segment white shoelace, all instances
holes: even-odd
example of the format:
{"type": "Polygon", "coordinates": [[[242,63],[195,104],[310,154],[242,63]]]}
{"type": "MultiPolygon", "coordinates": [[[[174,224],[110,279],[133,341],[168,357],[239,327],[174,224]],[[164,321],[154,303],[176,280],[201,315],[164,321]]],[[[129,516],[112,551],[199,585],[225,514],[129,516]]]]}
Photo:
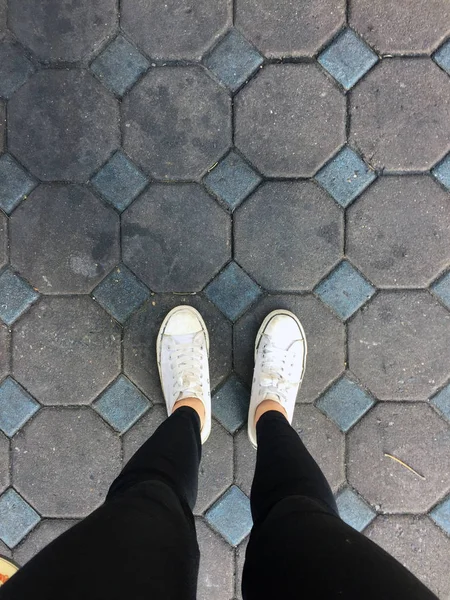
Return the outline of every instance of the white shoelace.
{"type": "Polygon", "coordinates": [[[274,347],[267,348],[267,344],[262,351],[262,355],[260,379],[260,385],[264,390],[264,394],[272,393],[279,397],[281,401],[286,402],[286,396],[293,387],[296,387],[297,384],[293,382],[293,372],[295,361],[295,353],[291,350],[286,351],[282,349],[274,347]]]}
{"type": "Polygon", "coordinates": [[[174,374],[174,386],[173,391],[176,398],[188,391],[196,396],[202,398],[202,379],[203,367],[202,362],[204,349],[202,345],[194,345],[191,341],[186,343],[177,343],[173,349],[169,347],[170,355],[170,362],[171,368],[174,374]]]}

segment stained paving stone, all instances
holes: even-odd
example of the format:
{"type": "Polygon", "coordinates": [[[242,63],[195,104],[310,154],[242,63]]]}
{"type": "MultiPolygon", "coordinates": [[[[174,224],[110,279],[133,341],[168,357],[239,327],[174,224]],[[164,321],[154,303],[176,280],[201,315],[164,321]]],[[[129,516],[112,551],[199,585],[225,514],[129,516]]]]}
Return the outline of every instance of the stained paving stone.
{"type": "Polygon", "coordinates": [[[10,354],[10,350],[11,338],[10,333],[8,329],[5,325],[0,324],[0,378],[2,378],[9,372],[10,354]]]}
{"type": "Polygon", "coordinates": [[[254,475],[256,460],[256,450],[251,444],[249,440],[246,426],[234,436],[234,482],[246,495],[250,496],[251,487],[254,475]]]}
{"type": "Polygon", "coordinates": [[[16,274],[7,268],[0,276],[0,317],[7,325],[11,325],[15,321],[23,314],[38,297],[37,293],[29,284],[16,274]]]}
{"type": "Polygon", "coordinates": [[[246,422],[250,398],[250,390],[233,374],[218,391],[216,391],[212,399],[212,411],[215,418],[232,434],[233,434],[246,422]]]}
{"type": "Polygon", "coordinates": [[[250,502],[247,496],[237,487],[233,485],[206,513],[205,517],[207,521],[215,530],[219,532],[230,545],[237,546],[250,532],[252,525],[252,519],[250,509],[250,502]]]}
{"type": "Polygon", "coordinates": [[[447,74],[442,72],[429,58],[389,58],[382,61],[366,76],[352,92],[350,102],[350,142],[362,153],[365,160],[375,168],[390,171],[425,171],[430,168],[449,150],[450,122],[450,81],[447,74]]]}
{"type": "Polygon", "coordinates": [[[36,185],[36,181],[25,172],[24,169],[9,155],[5,154],[0,157],[0,208],[8,214],[19,204],[36,185]]]}
{"type": "Polygon", "coordinates": [[[236,549],[236,555],[235,578],[235,595],[238,600],[242,600],[242,584],[243,572],[245,561],[247,547],[248,543],[248,539],[245,539],[236,549]]]}
{"type": "Polygon", "coordinates": [[[223,313],[228,318],[234,322],[241,314],[247,310],[249,306],[259,298],[262,292],[260,287],[233,261],[205,288],[205,294],[223,313]]]}
{"type": "Polygon", "coordinates": [[[206,175],[203,181],[208,190],[222,200],[232,211],[252,192],[261,181],[261,177],[235,152],[230,152],[219,164],[206,175]]]}
{"type": "Polygon", "coordinates": [[[0,539],[11,548],[15,547],[40,520],[39,516],[36,512],[13,488],[10,488],[0,496],[0,539]]]}
{"type": "Polygon", "coordinates": [[[350,0],[350,24],[378,51],[383,54],[430,53],[450,31],[450,7],[445,0],[434,0],[426,6],[419,0],[406,0],[401,3],[395,3],[387,5],[381,0],[350,0]]]}
{"type": "Polygon", "coordinates": [[[92,53],[115,29],[117,20],[116,5],[115,0],[80,0],[75,5],[71,3],[62,4],[56,0],[46,0],[42,2],[33,1],[24,4],[19,0],[10,0],[8,5],[9,15],[9,25],[20,41],[27,46],[43,61],[70,62],[75,62],[92,53]]]}
{"type": "Polygon", "coordinates": [[[450,41],[447,41],[434,53],[433,58],[436,63],[450,74],[450,41]]]}
{"type": "Polygon", "coordinates": [[[8,108],[8,137],[9,149],[34,174],[42,180],[71,180],[79,182],[86,181],[119,145],[119,113],[117,101],[107,91],[88,71],[71,69],[47,69],[39,72],[17,91],[11,99],[8,108]]]}
{"type": "Polygon", "coordinates": [[[201,66],[175,67],[153,68],[131,91],[123,101],[124,149],[129,155],[142,169],[158,179],[197,179],[225,153],[231,145],[231,100],[225,89],[213,81],[201,66]],[[153,109],[148,111],[149,104],[153,109]]]}
{"type": "Polygon", "coordinates": [[[440,598],[447,598],[450,594],[450,583],[448,575],[450,567],[450,555],[448,551],[448,538],[426,516],[416,517],[409,515],[399,516],[378,516],[365,533],[371,540],[378,544],[397,559],[415,575],[440,598]]]}
{"type": "Polygon", "coordinates": [[[10,376],[0,384],[0,429],[11,438],[39,409],[39,404],[20,386],[10,376]]]}
{"type": "Polygon", "coordinates": [[[0,44],[0,97],[7,99],[11,97],[14,92],[30,77],[34,70],[33,66],[26,56],[22,48],[16,43],[6,41],[0,44]]]}
{"type": "Polygon", "coordinates": [[[126,210],[122,218],[123,261],[155,292],[199,292],[231,257],[230,233],[231,227],[230,218],[205,191],[202,187],[195,183],[177,184],[169,184],[162,183],[152,185],[143,195],[126,210]]]}
{"type": "Polygon", "coordinates": [[[218,600],[229,600],[233,597],[234,591],[234,553],[232,548],[200,518],[196,518],[196,525],[197,534],[201,557],[200,558],[200,564],[197,595],[198,600],[208,600],[212,597],[218,600]]]}
{"type": "Polygon", "coordinates": [[[310,182],[269,182],[262,185],[237,211],[234,218],[235,256],[238,263],[264,288],[275,291],[300,291],[312,289],[326,273],[341,257],[343,249],[343,212],[328,196],[322,189],[310,182]]]}
{"type": "Polygon", "coordinates": [[[345,141],[345,98],[321,71],[316,64],[300,64],[268,65],[235,97],[235,141],[237,146],[250,161],[266,176],[281,177],[310,177],[330,158],[345,141]]]}
{"type": "Polygon", "coordinates": [[[426,291],[386,291],[379,294],[358,312],[348,325],[348,336],[349,368],[375,395],[378,399],[389,400],[424,400],[429,397],[445,383],[449,375],[448,370],[447,350],[450,343],[450,315],[444,307],[426,291]]]}
{"type": "Polygon", "coordinates": [[[149,61],[125,38],[119,34],[93,62],[90,67],[92,72],[96,74],[103,83],[113,92],[119,96],[123,96],[134,84],[141,75],[147,70],[150,65],[149,61]]]}
{"type": "Polygon", "coordinates": [[[16,488],[43,516],[52,517],[76,518],[86,516],[102,503],[110,485],[120,469],[120,442],[118,437],[91,408],[43,408],[36,417],[15,436],[12,446],[13,475],[16,488]]]}
{"type": "Polygon", "coordinates": [[[14,376],[38,400],[46,405],[75,404],[88,404],[117,376],[120,369],[120,344],[121,337],[119,328],[103,310],[88,296],[76,297],[46,297],[24,316],[14,328],[13,367],[14,376]]]}
{"type": "Polygon", "coordinates": [[[450,197],[432,178],[424,176],[394,176],[379,178],[347,212],[347,237],[346,252],[350,259],[379,287],[425,287],[450,263],[450,240],[448,234],[450,223],[450,197]]]}
{"type": "Polygon", "coordinates": [[[424,404],[379,403],[348,435],[348,450],[347,473],[349,482],[369,503],[388,513],[416,513],[427,512],[448,490],[448,474],[450,470],[450,426],[434,412],[432,408],[424,404]],[[389,454],[402,461],[415,470],[417,475],[385,454],[389,454]]]}
{"type": "Polygon", "coordinates": [[[448,420],[450,423],[450,385],[447,385],[433,397],[430,399],[431,404],[435,406],[448,420]]]}
{"type": "MultiPolygon", "coordinates": [[[[9,484],[10,480],[9,475],[9,441],[7,437],[2,433],[0,433],[0,494],[6,489],[9,484]]],[[[0,553],[1,555],[1,548],[0,553]]]]}
{"type": "Polygon", "coordinates": [[[161,405],[155,405],[150,408],[130,429],[126,431],[122,439],[123,441],[123,459],[124,465],[128,462],[135,453],[147,440],[164,421],[167,417],[167,411],[165,406],[161,405]]]}
{"type": "Polygon", "coordinates": [[[78,522],[74,520],[52,519],[43,519],[26,538],[23,542],[14,549],[14,559],[18,564],[22,566],[37,554],[41,550],[55,539],[78,522]]]}
{"type": "Polygon", "coordinates": [[[348,525],[361,532],[376,516],[376,514],[366,502],[355,493],[352,489],[347,487],[339,493],[336,499],[336,503],[341,517],[348,525]]]}
{"type": "Polygon", "coordinates": [[[265,298],[261,301],[236,323],[234,333],[234,365],[237,372],[247,384],[251,385],[254,361],[254,345],[257,332],[264,318],[273,310],[281,308],[290,310],[299,317],[305,330],[308,346],[308,354],[305,375],[297,400],[301,402],[312,402],[344,369],[344,325],[322,302],[310,294],[301,296],[293,295],[276,295],[265,298]]]}
{"type": "Polygon", "coordinates": [[[46,184],[38,187],[15,211],[10,220],[11,264],[39,291],[46,294],[67,294],[88,293],[118,261],[120,256],[119,239],[119,217],[115,212],[106,207],[84,187],[77,185],[46,184]]]}
{"type": "Polygon", "coordinates": [[[135,313],[126,323],[124,335],[124,370],[126,375],[145,393],[152,403],[160,403],[164,402],[160,386],[159,377],[156,360],[156,339],[161,323],[168,312],[177,305],[186,304],[194,306],[203,316],[210,335],[210,356],[209,361],[211,386],[213,390],[220,384],[231,371],[232,335],[232,329],[231,324],[214,305],[201,296],[195,295],[156,295],[140,310],[135,313]]]}
{"type": "Polygon", "coordinates": [[[450,497],[448,496],[441,502],[431,511],[430,516],[436,524],[440,526],[446,533],[450,535],[450,497]]]}
{"type": "Polygon", "coordinates": [[[262,63],[264,59],[260,53],[246,40],[238,30],[232,29],[218,44],[204,62],[207,68],[211,70],[221,82],[234,92],[243,84],[262,63]]]}
{"type": "Polygon", "coordinates": [[[306,56],[312,56],[329,39],[338,31],[345,19],[345,2],[341,0],[308,0],[300,4],[287,2],[274,3],[269,0],[238,0],[236,4],[236,14],[235,19],[237,27],[268,57],[275,58],[306,56]]]}

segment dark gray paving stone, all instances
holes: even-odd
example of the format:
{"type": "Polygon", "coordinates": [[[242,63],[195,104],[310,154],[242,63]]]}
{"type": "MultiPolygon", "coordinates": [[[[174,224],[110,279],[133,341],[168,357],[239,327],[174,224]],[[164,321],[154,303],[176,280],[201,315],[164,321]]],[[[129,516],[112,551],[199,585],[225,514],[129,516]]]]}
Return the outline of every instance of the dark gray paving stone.
{"type": "Polygon", "coordinates": [[[233,374],[218,391],[214,394],[212,401],[212,408],[213,414],[232,435],[246,422],[250,399],[250,390],[233,374]]]}
{"type": "Polygon", "coordinates": [[[233,484],[223,495],[207,512],[205,515],[207,521],[215,530],[219,532],[230,545],[236,546],[242,542],[245,537],[249,534],[252,527],[252,519],[249,498],[237,487],[233,484]]]}
{"type": "Polygon", "coordinates": [[[119,230],[120,224],[118,215],[107,207],[84,187],[77,185],[40,185],[17,209],[10,219],[11,263],[39,291],[46,294],[68,294],[89,293],[104,277],[118,261],[120,256],[119,241],[119,230]]]}
{"type": "Polygon", "coordinates": [[[152,69],[133,89],[123,102],[124,148],[131,158],[143,169],[158,179],[197,179],[225,153],[231,144],[231,103],[229,95],[220,85],[214,82],[200,66],[164,67],[152,69]]]}
{"type": "Polygon", "coordinates": [[[386,292],[379,294],[358,312],[349,324],[348,333],[349,369],[381,400],[424,400],[429,397],[446,382],[449,376],[447,353],[450,342],[450,314],[428,292],[412,291],[386,292]]]}
{"type": "Polygon", "coordinates": [[[135,453],[148,439],[167,417],[166,407],[162,405],[157,405],[150,408],[141,419],[134,424],[123,436],[123,453],[124,465],[128,462],[135,453]]]}
{"type": "Polygon", "coordinates": [[[349,483],[368,501],[383,512],[392,513],[426,513],[448,490],[448,478],[450,471],[450,426],[436,414],[430,406],[423,404],[380,403],[356,426],[348,436],[348,450],[347,473],[349,483]],[[418,473],[416,474],[386,455],[387,453],[402,461],[418,473]]]}
{"type": "Polygon", "coordinates": [[[450,79],[428,58],[421,59],[393,58],[384,60],[375,67],[352,92],[350,103],[350,142],[362,153],[365,160],[375,168],[390,171],[427,171],[450,149],[450,79]]]}
{"type": "Polygon", "coordinates": [[[431,511],[430,516],[436,524],[448,534],[450,535],[450,496],[448,496],[441,502],[431,511]]]}
{"type": "Polygon", "coordinates": [[[5,98],[10,98],[15,91],[30,77],[34,70],[33,66],[26,56],[23,50],[18,44],[6,41],[0,44],[0,97],[5,98]]]}
{"type": "Polygon", "coordinates": [[[235,477],[234,482],[246,495],[250,496],[250,493],[254,475],[256,460],[256,450],[249,441],[246,427],[243,427],[234,437],[234,457],[235,469],[234,473],[235,477]]]}
{"type": "Polygon", "coordinates": [[[251,384],[254,364],[254,345],[257,332],[264,318],[273,310],[281,308],[290,310],[300,318],[306,334],[308,349],[305,376],[297,400],[301,402],[312,402],[344,369],[344,326],[321,301],[311,295],[276,295],[265,298],[239,320],[235,326],[234,347],[234,357],[235,369],[249,385],[251,384]]]}
{"type": "Polygon", "coordinates": [[[230,218],[205,191],[202,187],[195,183],[177,184],[161,184],[153,184],[142,196],[127,209],[122,218],[123,261],[155,292],[199,292],[231,257],[231,223],[230,218]]]}
{"type": "Polygon", "coordinates": [[[197,534],[201,557],[198,584],[197,596],[198,600],[209,600],[212,598],[219,600],[229,600],[233,597],[234,591],[234,553],[231,547],[201,519],[197,518],[196,523],[197,534]]]}
{"type": "Polygon", "coordinates": [[[75,3],[61,3],[56,0],[45,0],[41,2],[30,2],[24,3],[19,0],[9,0],[9,25],[21,42],[28,47],[43,61],[61,61],[74,62],[80,60],[100,46],[101,42],[114,32],[117,18],[115,0],[80,0],[75,3]]]}
{"type": "Polygon", "coordinates": [[[18,564],[22,566],[32,558],[46,546],[56,538],[73,526],[78,521],[72,520],[43,519],[37,526],[20,545],[15,548],[14,553],[14,559],[18,564]]]}
{"type": "Polygon", "coordinates": [[[39,404],[20,386],[11,377],[7,377],[0,385],[0,429],[7,435],[11,437],[24,425],[39,408],[39,404]]]}
{"type": "Polygon", "coordinates": [[[275,291],[300,291],[312,289],[343,254],[343,212],[329,197],[323,190],[311,182],[268,182],[259,187],[249,200],[236,211],[234,220],[235,254],[236,261],[264,288],[275,291]]]}
{"type": "Polygon", "coordinates": [[[10,548],[14,548],[33,528],[40,520],[40,516],[36,512],[13,488],[10,488],[0,496],[0,540],[7,544],[10,548]]]}
{"type": "Polygon", "coordinates": [[[43,404],[89,404],[120,372],[120,329],[103,310],[88,295],[78,297],[46,297],[21,319],[14,329],[13,372],[16,379],[43,404]]]}
{"type": "Polygon", "coordinates": [[[24,313],[38,297],[38,293],[25,281],[20,277],[9,269],[3,271],[0,277],[0,318],[9,326],[24,313]]]}
{"type": "Polygon", "coordinates": [[[378,544],[397,559],[415,575],[440,598],[448,598],[450,594],[450,580],[448,576],[450,568],[450,554],[448,550],[448,538],[426,516],[416,517],[408,515],[396,516],[383,516],[379,515],[365,533],[371,540],[378,544]]]}
{"type": "Polygon", "coordinates": [[[237,547],[236,552],[235,580],[235,595],[238,600],[242,600],[242,578],[245,561],[246,552],[248,543],[248,539],[246,539],[237,547]]]}
{"type": "Polygon", "coordinates": [[[0,0],[0,39],[4,39],[2,38],[6,35],[7,29],[7,0],[0,0]]]}
{"type": "Polygon", "coordinates": [[[50,69],[41,71],[32,78],[11,98],[8,108],[8,142],[10,151],[33,173],[42,180],[71,180],[83,183],[91,176],[119,145],[119,113],[117,101],[107,91],[87,70],[54,70],[50,69]]]}
{"type": "Polygon", "coordinates": [[[5,108],[5,103],[0,101],[0,152],[4,152],[5,142],[6,119],[5,108]]]}
{"type": "Polygon", "coordinates": [[[232,5],[231,0],[220,2],[213,0],[202,0],[192,3],[188,0],[169,0],[163,5],[149,3],[145,0],[124,0],[121,6],[121,25],[125,32],[149,55],[154,59],[169,60],[185,59],[198,60],[222,33],[231,25],[232,5]]]}
{"type": "Polygon", "coordinates": [[[36,185],[36,181],[26,173],[22,167],[8,154],[5,154],[0,157],[0,208],[8,214],[19,204],[36,185]]]}
{"type": "Polygon", "coordinates": [[[238,0],[236,4],[236,24],[243,32],[266,56],[274,58],[282,58],[286,56],[311,56],[329,39],[337,32],[345,20],[345,2],[341,0],[307,0],[301,3],[280,2],[274,3],[270,0],[238,0]]]}
{"type": "MultiPolygon", "coordinates": [[[[8,486],[10,481],[9,472],[9,441],[7,437],[2,433],[0,433],[0,493],[4,491],[8,486]]],[[[1,555],[1,548],[0,553],[1,555]]]]}
{"type": "Polygon", "coordinates": [[[346,252],[350,259],[379,287],[425,287],[450,263],[450,240],[448,234],[450,226],[450,197],[432,178],[424,176],[399,176],[397,177],[382,177],[349,209],[347,217],[347,237],[346,252]]]}
{"type": "Polygon", "coordinates": [[[6,217],[0,210],[0,268],[4,266],[7,262],[8,258],[8,222],[6,217]]]}
{"type": "Polygon", "coordinates": [[[15,436],[13,443],[13,474],[16,487],[24,496],[43,516],[50,517],[78,518],[86,516],[101,504],[111,483],[120,470],[120,442],[118,437],[91,408],[43,408],[36,417],[15,436]]]}
{"type": "Polygon", "coordinates": [[[345,98],[315,64],[300,64],[268,65],[235,97],[236,124],[236,145],[251,162],[265,175],[276,177],[310,177],[334,154],[345,141],[345,98]]]}
{"type": "Polygon", "coordinates": [[[9,371],[10,355],[10,351],[11,337],[8,328],[4,325],[0,325],[0,378],[3,378],[9,371]]]}
{"type": "Polygon", "coordinates": [[[387,4],[380,0],[350,0],[350,24],[378,51],[383,54],[428,53],[437,46],[442,39],[450,32],[450,7],[446,0],[436,0],[426,5],[418,0],[406,0],[400,3],[387,4]]]}
{"type": "Polygon", "coordinates": [[[350,488],[347,487],[341,491],[336,498],[336,502],[340,516],[348,525],[361,532],[376,516],[376,514],[367,503],[350,488]]]}
{"type": "Polygon", "coordinates": [[[140,310],[133,315],[125,325],[124,342],[124,366],[125,374],[146,394],[152,403],[159,403],[164,402],[160,386],[156,357],[156,338],[162,322],[167,313],[174,307],[181,304],[188,304],[194,306],[203,316],[210,335],[210,369],[211,389],[216,388],[220,383],[231,372],[231,361],[232,330],[231,324],[214,305],[200,296],[194,295],[183,296],[176,294],[156,296],[140,310]]]}

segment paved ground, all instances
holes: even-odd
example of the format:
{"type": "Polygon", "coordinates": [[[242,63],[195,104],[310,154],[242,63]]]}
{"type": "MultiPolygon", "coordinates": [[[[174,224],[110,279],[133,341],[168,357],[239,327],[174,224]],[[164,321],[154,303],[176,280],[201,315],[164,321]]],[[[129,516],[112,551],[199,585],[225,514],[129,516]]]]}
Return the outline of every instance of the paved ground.
{"type": "Polygon", "coordinates": [[[292,308],[303,320],[310,348],[307,369],[294,424],[329,478],[345,520],[393,553],[443,598],[450,598],[450,274],[450,154],[450,46],[450,5],[446,0],[389,2],[357,0],[306,0],[300,3],[283,0],[185,0],[122,0],[119,15],[116,0],[40,1],[0,0],[0,263],[0,376],[0,551],[22,564],[47,542],[98,506],[119,468],[165,417],[155,366],[154,337],[165,312],[182,301],[201,309],[212,334],[211,364],[215,419],[212,436],[205,448],[197,508],[200,543],[203,553],[199,597],[229,600],[240,596],[239,582],[250,521],[248,500],[254,457],[244,430],[255,331],[268,310],[278,306],[292,308]]]}

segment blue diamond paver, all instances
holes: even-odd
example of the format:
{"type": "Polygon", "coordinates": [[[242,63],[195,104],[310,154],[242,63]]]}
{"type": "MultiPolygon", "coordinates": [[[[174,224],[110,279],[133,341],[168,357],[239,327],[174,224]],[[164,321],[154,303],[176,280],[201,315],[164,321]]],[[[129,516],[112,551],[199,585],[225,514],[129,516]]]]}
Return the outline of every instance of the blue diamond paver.
{"type": "Polygon", "coordinates": [[[7,377],[0,386],[0,429],[7,435],[11,437],[24,425],[39,408],[39,404],[16,382],[11,377],[7,377]]]}
{"type": "Polygon", "coordinates": [[[127,430],[150,408],[151,404],[147,398],[124,376],[120,376],[94,403],[93,406],[98,413],[113,427],[121,433],[123,433],[127,430]]]}
{"type": "Polygon", "coordinates": [[[7,268],[0,276],[0,317],[7,325],[11,325],[17,318],[25,312],[34,301],[38,298],[39,294],[27,283],[20,277],[7,268]]]}
{"type": "Polygon", "coordinates": [[[206,296],[220,309],[227,318],[234,321],[247,310],[252,303],[262,294],[261,289],[235,262],[231,262],[207,287],[205,291],[206,296]]]}
{"type": "Polygon", "coordinates": [[[8,98],[32,75],[34,69],[31,63],[26,57],[19,45],[7,42],[0,43],[0,98],[8,98]]]}
{"type": "Polygon", "coordinates": [[[141,75],[147,70],[150,65],[149,61],[129,42],[123,36],[119,35],[91,64],[90,68],[109,89],[119,96],[123,96],[134,84],[141,75]]]}
{"type": "Polygon", "coordinates": [[[439,181],[448,189],[450,190],[450,154],[449,154],[441,161],[440,161],[438,165],[432,169],[432,173],[436,178],[439,181]]]}
{"type": "Polygon", "coordinates": [[[250,395],[248,388],[241,383],[233,374],[227,381],[214,395],[212,401],[212,408],[213,414],[232,435],[246,422],[248,410],[250,395]]]}
{"type": "Polygon", "coordinates": [[[231,210],[235,209],[256,187],[261,182],[261,178],[239,155],[234,152],[230,152],[219,164],[206,175],[203,181],[208,190],[214,194],[228,205],[231,210]]]}
{"type": "Polygon", "coordinates": [[[437,505],[430,513],[430,516],[436,524],[442,528],[450,536],[450,496],[447,496],[444,500],[437,505]]]}
{"type": "Polygon", "coordinates": [[[0,497],[0,540],[7,544],[10,548],[14,548],[34,527],[40,520],[38,513],[11,487],[0,497]]]}
{"type": "Polygon", "coordinates": [[[436,282],[433,283],[432,288],[434,292],[450,310],[450,271],[441,276],[436,282]]]}
{"type": "Polygon", "coordinates": [[[448,384],[440,391],[436,395],[430,399],[431,404],[432,404],[450,421],[450,384],[448,384]]]}
{"type": "Polygon", "coordinates": [[[317,401],[316,405],[330,418],[338,425],[343,432],[347,432],[369,409],[374,403],[371,397],[354,382],[344,375],[317,401]]]}
{"type": "Polygon", "coordinates": [[[237,486],[233,485],[207,512],[205,516],[208,523],[226,539],[231,545],[236,546],[248,535],[252,527],[252,519],[250,507],[250,500],[237,486]]]}
{"type": "Polygon", "coordinates": [[[329,276],[318,285],[315,291],[324,302],[337,312],[340,317],[345,320],[353,314],[375,293],[375,288],[363,277],[359,273],[348,261],[344,260],[335,268],[329,276]]]}
{"type": "Polygon", "coordinates": [[[126,156],[122,151],[118,151],[114,155],[91,180],[92,184],[97,191],[120,212],[127,208],[130,204],[143,190],[146,186],[149,180],[126,156]]]}
{"type": "Polygon", "coordinates": [[[239,31],[232,29],[219,43],[205,60],[205,64],[217,77],[221,82],[234,92],[246,81],[263,62],[263,57],[242,35],[239,31]]]}
{"type": "Polygon", "coordinates": [[[363,160],[349,147],[345,146],[326,166],[319,171],[315,178],[342,207],[346,207],[368,187],[376,177],[375,172],[369,168],[363,160]]]}
{"type": "Polygon", "coordinates": [[[320,64],[347,90],[352,88],[378,60],[377,56],[365,42],[364,42],[350,29],[346,29],[322,52],[318,58],[320,64]]]}
{"type": "Polygon", "coordinates": [[[437,49],[433,56],[434,61],[442,68],[450,74],[450,40],[447,40],[444,44],[437,49]]]}
{"type": "Polygon", "coordinates": [[[31,191],[35,187],[36,183],[10,155],[4,154],[0,159],[0,208],[9,214],[31,191]]]}
{"type": "Polygon", "coordinates": [[[336,503],[341,517],[346,523],[355,529],[360,532],[376,517],[376,514],[367,503],[352,490],[350,488],[346,488],[341,492],[339,493],[336,499],[336,503]]]}
{"type": "Polygon", "coordinates": [[[99,304],[117,320],[122,323],[149,298],[150,294],[148,289],[128,268],[123,265],[118,265],[97,287],[92,294],[99,304]]]}

